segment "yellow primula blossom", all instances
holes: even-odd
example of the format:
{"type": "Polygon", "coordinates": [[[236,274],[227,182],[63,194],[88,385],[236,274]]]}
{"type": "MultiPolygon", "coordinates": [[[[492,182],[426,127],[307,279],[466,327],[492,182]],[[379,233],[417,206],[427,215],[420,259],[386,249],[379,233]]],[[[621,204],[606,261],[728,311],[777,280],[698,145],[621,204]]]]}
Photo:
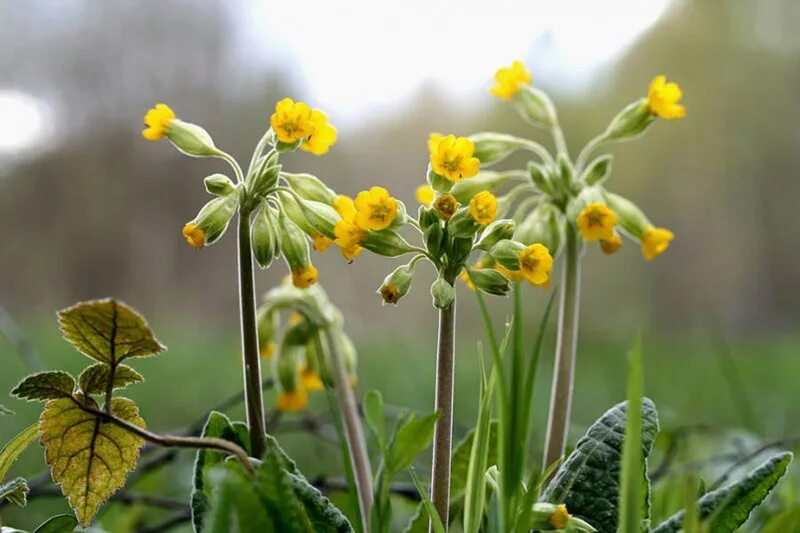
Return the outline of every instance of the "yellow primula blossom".
{"type": "Polygon", "coordinates": [[[311,121],[313,125],[313,131],[305,140],[301,146],[302,150],[307,151],[315,155],[322,155],[328,152],[330,147],[336,142],[337,136],[337,131],[335,127],[328,123],[327,116],[322,111],[314,109],[311,115],[311,121]]]}
{"type": "Polygon", "coordinates": [[[503,67],[497,70],[495,74],[495,84],[490,90],[491,94],[503,100],[509,100],[514,97],[522,86],[530,84],[532,80],[532,76],[521,61],[515,60],[510,67],[503,67]]]}
{"type": "Polygon", "coordinates": [[[190,222],[185,225],[182,230],[182,234],[190,246],[199,249],[203,248],[205,245],[205,232],[200,227],[195,224],[190,222]]]}
{"type": "Polygon", "coordinates": [[[586,206],[577,218],[576,223],[584,239],[590,241],[594,241],[600,239],[611,239],[614,234],[614,229],[617,219],[615,214],[605,204],[598,202],[594,202],[586,206]]]}
{"type": "Polygon", "coordinates": [[[519,253],[519,270],[526,280],[535,285],[540,286],[545,286],[549,281],[550,274],[553,266],[553,259],[548,250],[545,246],[539,243],[534,243],[529,246],[519,253]]]}
{"type": "Polygon", "coordinates": [[[302,410],[307,405],[308,399],[307,389],[299,385],[294,391],[284,391],[279,394],[277,400],[277,409],[281,411],[290,411],[294,412],[302,410]]]}
{"type": "Polygon", "coordinates": [[[567,509],[566,505],[561,504],[556,507],[556,509],[549,518],[549,523],[556,529],[561,530],[566,528],[569,523],[570,516],[567,509]]]}
{"type": "Polygon", "coordinates": [[[155,107],[148,110],[144,117],[144,123],[147,127],[141,132],[144,138],[151,141],[157,141],[163,139],[169,130],[170,122],[177,117],[174,112],[165,104],[159,102],[155,107]]]}
{"type": "Polygon", "coordinates": [[[443,220],[449,220],[455,213],[459,207],[459,203],[453,195],[445,193],[441,195],[434,201],[433,206],[434,209],[443,220]]]}
{"type": "Polygon", "coordinates": [[[682,96],[682,92],[677,83],[671,82],[667,82],[666,76],[660,75],[653,79],[649,88],[647,100],[649,108],[651,113],[663,119],[677,119],[685,116],[685,107],[678,103],[682,96]]]}
{"type": "Polygon", "coordinates": [[[314,133],[316,126],[312,118],[312,109],[306,104],[302,102],[295,103],[291,98],[285,98],[276,104],[275,110],[270,119],[271,126],[277,138],[281,142],[291,144],[308,137],[314,133]]]}
{"type": "Polygon", "coordinates": [[[305,366],[301,370],[300,374],[301,386],[309,391],[323,390],[324,384],[319,375],[319,374],[309,367],[305,366]]]}
{"type": "Polygon", "coordinates": [[[277,348],[275,342],[267,342],[260,350],[260,356],[264,359],[270,359],[274,354],[277,348]]]}
{"type": "Polygon", "coordinates": [[[396,304],[399,299],[399,292],[397,286],[393,284],[386,285],[382,285],[379,290],[379,292],[382,298],[384,303],[389,304],[396,304]]]}
{"type": "Polygon", "coordinates": [[[523,281],[525,277],[521,270],[512,271],[506,268],[499,263],[498,263],[493,267],[507,279],[514,282],[523,281]]]}
{"type": "Polygon", "coordinates": [[[398,203],[396,199],[392,198],[385,188],[376,186],[367,191],[362,191],[355,197],[354,204],[356,209],[355,222],[360,228],[367,230],[379,231],[385,229],[393,222],[397,215],[398,207],[398,203]]]}
{"type": "Polygon", "coordinates": [[[623,244],[621,236],[615,233],[610,238],[606,238],[600,239],[600,247],[602,251],[606,254],[612,254],[619,250],[623,244]]]}
{"type": "Polygon", "coordinates": [[[434,199],[435,192],[428,184],[424,184],[417,187],[415,193],[416,199],[420,204],[425,206],[430,207],[434,199]]]}
{"type": "Polygon", "coordinates": [[[359,227],[353,222],[342,219],[336,223],[334,228],[335,240],[335,244],[340,247],[342,255],[349,263],[364,250],[360,245],[366,237],[366,231],[359,227]]]}
{"type": "Polygon", "coordinates": [[[643,256],[648,260],[651,260],[662,253],[668,248],[669,244],[674,238],[673,232],[667,229],[652,227],[645,230],[641,243],[643,256]]]}
{"type": "Polygon", "coordinates": [[[339,195],[333,200],[332,206],[343,219],[349,222],[354,222],[356,215],[356,208],[353,199],[345,195],[339,195]]]}
{"type": "Polygon", "coordinates": [[[452,182],[458,182],[463,179],[473,177],[478,174],[480,163],[478,158],[474,157],[474,144],[468,138],[451,135],[442,137],[438,134],[432,134],[429,140],[430,162],[434,172],[452,182]]]}
{"type": "Polygon", "coordinates": [[[316,283],[319,275],[317,268],[314,266],[309,264],[308,266],[294,270],[291,273],[293,285],[298,288],[308,288],[316,283]]]}
{"type": "Polygon", "coordinates": [[[482,191],[474,196],[470,201],[470,215],[477,223],[485,226],[494,221],[497,215],[498,201],[494,194],[488,191],[482,191]]]}
{"type": "Polygon", "coordinates": [[[333,244],[333,240],[325,236],[320,234],[316,234],[313,238],[313,248],[318,252],[324,252],[333,244]]]}

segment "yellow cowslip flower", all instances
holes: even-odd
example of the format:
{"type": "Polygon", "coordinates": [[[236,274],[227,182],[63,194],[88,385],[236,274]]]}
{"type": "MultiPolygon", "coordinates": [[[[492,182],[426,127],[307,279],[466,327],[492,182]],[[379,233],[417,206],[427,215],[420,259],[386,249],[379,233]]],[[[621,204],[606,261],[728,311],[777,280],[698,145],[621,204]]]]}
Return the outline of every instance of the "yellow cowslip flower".
{"type": "Polygon", "coordinates": [[[395,284],[384,284],[379,288],[379,292],[382,298],[384,303],[389,304],[395,304],[399,301],[400,297],[399,290],[395,284]]]}
{"type": "Polygon", "coordinates": [[[576,223],[584,239],[588,241],[594,241],[600,239],[610,239],[614,234],[614,226],[616,225],[617,217],[607,206],[599,202],[592,202],[584,208],[577,218],[576,223]]]}
{"type": "Polygon", "coordinates": [[[621,248],[623,243],[620,234],[614,233],[611,238],[604,238],[600,239],[600,247],[602,251],[606,254],[613,254],[621,248]]]}
{"type": "Polygon", "coordinates": [[[470,215],[477,223],[486,226],[495,220],[497,213],[498,205],[498,201],[494,194],[488,191],[482,191],[474,196],[470,201],[470,215]]]}
{"type": "Polygon", "coordinates": [[[275,110],[270,119],[270,123],[277,138],[280,142],[291,144],[308,137],[314,133],[316,126],[312,119],[312,110],[308,105],[302,102],[295,103],[291,98],[285,98],[276,104],[275,110]]]}
{"type": "Polygon", "coordinates": [[[437,150],[439,142],[445,137],[443,134],[436,132],[431,132],[428,139],[428,143],[429,153],[433,153],[437,150]]]}
{"type": "Polygon", "coordinates": [[[647,98],[649,108],[651,113],[663,119],[676,119],[685,117],[685,107],[677,102],[682,98],[682,92],[678,84],[673,82],[668,83],[665,75],[659,75],[654,78],[650,85],[647,98]]]}
{"type": "Polygon", "coordinates": [[[172,109],[162,103],[158,103],[155,107],[148,110],[144,117],[144,123],[147,127],[142,132],[142,136],[146,139],[152,141],[157,141],[163,139],[166,135],[169,129],[170,123],[176,116],[172,109]]]}
{"type": "Polygon", "coordinates": [[[195,224],[190,222],[185,225],[182,230],[182,233],[189,245],[198,249],[202,249],[205,245],[206,236],[204,231],[200,227],[195,224]]]}
{"type": "Polygon", "coordinates": [[[283,391],[278,395],[276,407],[281,411],[289,411],[296,412],[302,410],[307,405],[308,399],[307,389],[299,385],[294,391],[283,391]]]}
{"type": "Polygon", "coordinates": [[[321,253],[326,251],[333,243],[333,240],[325,236],[320,234],[316,234],[313,238],[313,247],[316,251],[321,253]]]}
{"type": "Polygon", "coordinates": [[[475,286],[473,283],[466,270],[463,270],[459,276],[459,280],[460,279],[465,282],[466,286],[471,290],[475,291],[475,286]]]}
{"type": "Polygon", "coordinates": [[[525,277],[521,270],[512,271],[506,268],[499,263],[494,265],[495,270],[502,274],[504,277],[510,281],[515,282],[524,281],[525,277]]]}
{"type": "Polygon", "coordinates": [[[300,377],[301,387],[309,391],[315,391],[324,389],[324,384],[318,373],[312,369],[304,365],[300,372],[300,377]]]}
{"type": "Polygon", "coordinates": [[[648,260],[651,260],[662,253],[668,248],[669,244],[674,238],[674,233],[668,229],[651,227],[646,229],[643,235],[641,244],[643,256],[648,260]]]}
{"type": "Polygon", "coordinates": [[[332,206],[342,218],[343,220],[354,223],[356,215],[356,208],[353,199],[345,195],[339,195],[333,200],[332,206]]]}
{"type": "Polygon", "coordinates": [[[308,266],[300,268],[291,272],[292,280],[293,285],[298,288],[307,288],[313,285],[318,281],[319,273],[315,266],[309,264],[308,266]]]}
{"type": "Polygon", "coordinates": [[[450,135],[439,138],[437,143],[435,138],[436,134],[432,134],[429,141],[430,157],[430,162],[435,173],[440,175],[452,182],[458,182],[463,179],[473,177],[478,174],[480,163],[479,159],[473,156],[474,152],[474,143],[467,138],[450,135]]]}
{"type": "Polygon", "coordinates": [[[534,243],[522,250],[519,256],[519,270],[526,280],[535,285],[540,286],[545,286],[549,282],[549,278],[553,265],[553,259],[548,250],[545,246],[539,243],[534,243]]]}
{"type": "Polygon", "coordinates": [[[443,220],[449,220],[455,213],[459,207],[459,203],[453,195],[445,193],[441,195],[434,201],[433,206],[434,209],[443,220]]]}
{"type": "Polygon", "coordinates": [[[397,216],[398,207],[397,200],[391,197],[386,188],[374,186],[368,191],[362,191],[356,196],[354,203],[356,210],[355,222],[361,228],[367,230],[379,231],[388,227],[397,216]]]}
{"type": "Polygon", "coordinates": [[[263,359],[267,360],[271,358],[274,354],[276,350],[277,346],[274,342],[267,342],[260,350],[260,355],[263,359]]]}
{"type": "Polygon", "coordinates": [[[560,530],[566,528],[569,523],[570,516],[567,509],[566,505],[562,504],[557,505],[556,509],[551,515],[548,520],[551,525],[556,529],[560,530]]]}
{"type": "Polygon", "coordinates": [[[349,263],[364,250],[360,245],[366,237],[366,231],[359,227],[355,223],[344,219],[337,222],[334,228],[335,240],[335,244],[340,247],[342,255],[349,263]]]}
{"type": "Polygon", "coordinates": [[[430,208],[435,196],[435,191],[427,184],[422,185],[418,186],[415,192],[416,199],[420,204],[430,208]]]}
{"type": "Polygon", "coordinates": [[[503,100],[509,100],[514,97],[519,90],[521,86],[530,84],[532,80],[532,75],[519,60],[514,60],[510,67],[503,67],[497,70],[495,74],[495,84],[490,90],[491,94],[503,100]]]}
{"type": "Polygon", "coordinates": [[[337,136],[337,131],[335,127],[328,123],[328,117],[321,111],[316,109],[311,112],[311,121],[314,127],[313,133],[306,138],[299,148],[318,156],[327,153],[332,145],[336,142],[337,136]]]}

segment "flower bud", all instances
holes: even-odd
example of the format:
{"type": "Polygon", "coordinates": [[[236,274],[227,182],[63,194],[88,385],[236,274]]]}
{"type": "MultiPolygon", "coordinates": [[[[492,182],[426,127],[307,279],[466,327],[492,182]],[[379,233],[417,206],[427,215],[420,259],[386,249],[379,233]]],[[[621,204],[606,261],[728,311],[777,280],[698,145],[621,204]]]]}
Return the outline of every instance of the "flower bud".
{"type": "Polygon", "coordinates": [[[424,230],[432,224],[439,224],[439,218],[434,210],[430,208],[424,206],[420,206],[418,212],[418,222],[421,229],[424,230]]]}
{"type": "Polygon", "coordinates": [[[494,269],[469,269],[468,278],[471,282],[473,286],[488,294],[499,296],[504,296],[509,293],[510,288],[508,280],[501,273],[494,269]]]}
{"type": "Polygon", "coordinates": [[[455,197],[458,202],[463,204],[467,203],[476,195],[485,191],[490,191],[501,185],[513,176],[509,173],[505,173],[489,171],[482,171],[476,176],[467,180],[463,180],[454,185],[450,192],[455,197]]]}
{"type": "Polygon", "coordinates": [[[433,283],[430,290],[433,300],[433,305],[439,309],[446,309],[451,306],[455,298],[455,291],[452,285],[440,276],[433,283]]]}
{"type": "Polygon", "coordinates": [[[526,247],[522,244],[513,240],[500,240],[490,251],[491,257],[504,268],[510,271],[514,271],[519,270],[519,255],[526,247]]]}
{"type": "Polygon", "coordinates": [[[222,174],[212,174],[204,179],[205,187],[208,193],[217,196],[225,196],[231,194],[235,189],[234,183],[226,176],[222,174]]]}
{"type": "Polygon", "coordinates": [[[581,179],[587,186],[597,186],[601,185],[607,180],[611,173],[612,156],[610,154],[606,154],[595,159],[589,164],[582,174],[581,179]]]}
{"type": "Polygon", "coordinates": [[[447,221],[455,214],[459,206],[459,203],[453,195],[445,193],[440,195],[433,203],[433,208],[442,220],[447,221]]]}
{"type": "Polygon", "coordinates": [[[517,110],[524,119],[534,125],[546,128],[552,127],[556,122],[556,111],[552,102],[545,92],[531,86],[527,85],[521,87],[513,99],[513,103],[517,110]]]}
{"type": "Polygon", "coordinates": [[[188,243],[192,246],[199,249],[216,241],[223,235],[236,211],[238,204],[238,195],[230,195],[212,199],[203,207],[195,218],[184,226],[182,232],[188,243]]]}
{"type": "Polygon", "coordinates": [[[498,133],[489,132],[475,134],[469,137],[475,147],[474,156],[480,160],[482,166],[501,161],[507,157],[521,146],[520,140],[514,136],[498,133]]]}
{"type": "Polygon", "coordinates": [[[272,212],[273,208],[265,204],[261,208],[254,218],[251,234],[251,241],[253,253],[257,263],[261,268],[265,268],[269,267],[273,259],[280,253],[279,244],[279,240],[276,232],[277,226],[277,214],[272,212]]]}
{"type": "Polygon", "coordinates": [[[253,192],[251,193],[256,197],[265,195],[269,190],[276,185],[282,167],[279,163],[279,153],[273,152],[267,156],[264,156],[259,159],[255,168],[247,178],[248,189],[253,192]]]}
{"type": "Polygon", "coordinates": [[[459,265],[465,262],[471,253],[473,248],[473,238],[471,237],[454,237],[451,239],[449,249],[447,253],[448,257],[448,264],[459,265]]]}
{"type": "Polygon", "coordinates": [[[298,369],[305,347],[282,342],[279,354],[275,364],[275,373],[277,377],[278,390],[277,407],[279,411],[300,411],[306,406],[308,399],[307,391],[299,380],[298,369]]]}
{"type": "Polygon", "coordinates": [[[555,257],[563,240],[563,219],[558,209],[550,203],[541,203],[529,213],[517,227],[513,238],[526,246],[538,242],[546,246],[555,257]]]}
{"type": "Polygon", "coordinates": [[[306,218],[305,211],[301,206],[295,196],[283,190],[279,190],[276,194],[280,201],[281,209],[286,216],[306,234],[311,235],[318,233],[306,218]]]}
{"type": "Polygon", "coordinates": [[[334,227],[341,218],[334,208],[327,204],[316,201],[299,198],[286,191],[280,190],[277,194],[288,216],[304,231],[311,236],[322,235],[330,239],[335,239],[334,227]]]}
{"type": "Polygon", "coordinates": [[[217,156],[220,152],[215,146],[210,134],[200,126],[183,121],[176,118],[170,121],[166,136],[176,147],[180,151],[187,155],[197,157],[217,156]]]}
{"type": "Polygon", "coordinates": [[[530,525],[532,529],[543,531],[563,530],[578,533],[592,533],[597,530],[586,522],[569,514],[566,505],[538,502],[533,505],[531,516],[532,521],[530,525]]]}
{"type": "Polygon", "coordinates": [[[432,256],[437,258],[440,257],[443,252],[444,230],[437,219],[436,223],[429,226],[424,230],[424,236],[427,250],[432,256]]]}
{"type": "Polygon", "coordinates": [[[280,216],[281,238],[281,248],[284,258],[288,265],[291,273],[293,285],[298,288],[306,288],[316,283],[318,276],[318,271],[311,263],[309,255],[309,246],[306,236],[298,226],[284,213],[280,216]]]}
{"type": "Polygon", "coordinates": [[[558,176],[561,187],[563,191],[570,191],[574,180],[574,169],[568,157],[563,154],[559,154],[557,164],[558,164],[559,174],[558,176]]]}
{"type": "Polygon", "coordinates": [[[619,195],[606,192],[604,196],[608,206],[617,215],[617,223],[626,231],[634,237],[638,239],[642,239],[645,232],[652,225],[643,212],[631,201],[619,195]]]}
{"type": "Polygon", "coordinates": [[[509,219],[500,219],[493,222],[484,229],[475,247],[476,249],[487,250],[491,249],[498,241],[505,239],[511,239],[515,231],[515,223],[509,219]]]}
{"type": "Polygon", "coordinates": [[[398,267],[386,277],[377,292],[382,296],[383,304],[397,304],[400,298],[406,295],[410,289],[414,273],[414,267],[410,264],[406,264],[398,267]]]}
{"type": "Polygon", "coordinates": [[[615,231],[611,237],[607,239],[600,239],[600,247],[603,253],[610,255],[615,253],[621,248],[623,243],[621,237],[618,232],[615,231]]]}
{"type": "Polygon", "coordinates": [[[448,234],[454,237],[459,237],[463,238],[468,237],[472,237],[481,227],[471,216],[469,207],[466,206],[459,209],[453,217],[447,222],[447,230],[448,234]]]}
{"type": "Polygon", "coordinates": [[[611,122],[603,135],[604,139],[608,141],[626,139],[631,139],[639,136],[654,122],[656,118],[650,111],[647,99],[643,98],[626,106],[611,122]]]}
{"type": "Polygon", "coordinates": [[[279,326],[279,314],[274,310],[264,305],[258,312],[257,317],[257,327],[259,348],[261,357],[268,360],[274,353],[276,345],[275,343],[277,335],[277,331],[279,326]]]}
{"type": "Polygon", "coordinates": [[[291,189],[295,191],[301,198],[323,203],[328,205],[332,204],[337,195],[334,191],[329,188],[318,178],[310,174],[299,174],[282,172],[281,175],[286,181],[291,189]]]}
{"type": "Polygon", "coordinates": [[[545,167],[533,161],[529,161],[527,167],[527,169],[533,183],[538,190],[546,194],[553,194],[553,186],[550,174],[545,167]]]}
{"type": "Polygon", "coordinates": [[[360,244],[365,248],[379,255],[390,257],[395,257],[413,251],[413,247],[401,236],[396,231],[389,229],[378,231],[368,231],[366,239],[360,244]]]}

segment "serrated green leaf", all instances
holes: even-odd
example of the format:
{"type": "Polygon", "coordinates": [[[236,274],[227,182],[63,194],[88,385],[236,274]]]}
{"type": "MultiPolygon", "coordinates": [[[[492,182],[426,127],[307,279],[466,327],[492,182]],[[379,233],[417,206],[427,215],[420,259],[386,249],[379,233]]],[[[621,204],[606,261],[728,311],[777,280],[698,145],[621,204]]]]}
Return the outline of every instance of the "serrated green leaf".
{"type": "Polygon", "coordinates": [[[333,505],[331,501],[301,475],[287,473],[287,477],[301,503],[304,505],[315,532],[320,533],[351,533],[353,528],[344,514],[333,505]]]}
{"type": "MultiPolygon", "coordinates": [[[[115,492],[124,485],[127,474],[136,466],[140,449],[144,443],[143,439],[82,409],[71,399],[49,400],[40,419],[40,443],[45,449],[46,463],[51,466],[53,480],[60,485],[82,526],[88,526],[100,506],[115,492]]],[[[126,398],[118,397],[112,400],[111,409],[116,417],[143,428],[145,424],[134,402],[126,398]]]]}
{"type": "Polygon", "coordinates": [[[34,423],[15,436],[12,440],[7,443],[0,452],[0,482],[4,479],[8,472],[11,466],[25,449],[34,441],[39,431],[39,423],[34,423]]]}
{"type": "MultiPolygon", "coordinates": [[[[698,502],[700,520],[707,520],[709,533],[732,533],[747,521],[750,514],[766,497],[785,473],[793,456],[788,452],[783,452],[772,457],[741,480],[706,494],[698,502]]],[[[651,533],[676,533],[682,530],[685,511],[680,511],[651,531],[651,533]]]]}
{"type": "MultiPolygon", "coordinates": [[[[621,464],[626,417],[626,401],[614,406],[601,416],[578,442],[575,449],[557,471],[541,498],[545,502],[566,504],[570,514],[581,516],[601,532],[616,532],[618,527],[617,511],[620,497],[619,475],[621,464]]],[[[646,462],[658,429],[658,418],[655,406],[651,400],[642,398],[642,456],[646,462]]],[[[646,494],[646,502],[649,510],[649,494],[646,494]]],[[[646,467],[642,473],[647,476],[646,467]]]]}
{"type": "Polygon", "coordinates": [[[13,411],[1,405],[0,406],[0,416],[7,416],[14,415],[13,411]]]}
{"type": "Polygon", "coordinates": [[[59,398],[67,398],[71,396],[75,388],[75,380],[71,375],[63,371],[45,371],[25,377],[11,392],[12,395],[20,399],[29,400],[47,400],[59,398]]]}
{"type": "Polygon", "coordinates": [[[387,443],[383,404],[383,400],[379,391],[373,390],[368,390],[364,396],[363,404],[365,421],[377,438],[381,450],[385,452],[387,443]]]}
{"type": "Polygon", "coordinates": [[[112,299],[105,299],[79,303],[59,312],[59,324],[64,338],[83,354],[102,363],[115,365],[126,358],[150,356],[159,353],[165,349],[155,338],[146,321],[140,314],[123,303],[112,299]]]}
{"type": "Polygon", "coordinates": [[[433,413],[417,419],[415,414],[410,415],[401,425],[397,431],[389,447],[385,462],[387,470],[392,473],[401,472],[410,466],[418,455],[429,446],[432,440],[436,421],[439,417],[438,413],[433,413]]]}
{"type": "Polygon", "coordinates": [[[33,533],[69,533],[73,532],[78,523],[74,516],[64,514],[52,517],[40,525],[33,533]]]}
{"type": "Polygon", "coordinates": [[[7,500],[21,507],[25,507],[27,503],[27,496],[28,488],[26,480],[23,478],[19,477],[0,484],[0,502],[7,500]]]}
{"type": "Polygon", "coordinates": [[[209,533],[244,533],[254,531],[267,533],[280,532],[271,521],[266,510],[252,486],[251,480],[238,463],[219,464],[209,470],[208,475],[209,484],[214,487],[210,503],[210,508],[203,530],[198,529],[194,531],[209,533]]]}
{"type": "Polygon", "coordinates": [[[270,518],[274,521],[278,531],[289,533],[313,533],[314,529],[304,507],[294,491],[288,477],[283,459],[274,447],[269,447],[255,474],[257,491],[262,501],[270,510],[270,518]]]}
{"type": "MultiPolygon", "coordinates": [[[[111,371],[111,367],[104,363],[97,363],[81,371],[79,378],[79,383],[81,391],[85,394],[105,394],[111,371]]],[[[131,367],[123,364],[118,364],[114,370],[113,389],[116,390],[124,388],[131,384],[144,381],[143,376],[131,367]]]]}

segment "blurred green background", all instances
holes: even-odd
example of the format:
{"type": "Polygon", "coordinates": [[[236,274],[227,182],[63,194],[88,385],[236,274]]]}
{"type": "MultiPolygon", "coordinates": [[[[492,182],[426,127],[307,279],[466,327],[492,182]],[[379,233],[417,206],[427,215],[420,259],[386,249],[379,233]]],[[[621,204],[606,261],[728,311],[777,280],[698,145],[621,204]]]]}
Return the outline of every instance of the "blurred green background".
{"type": "MultiPolygon", "coordinates": [[[[681,84],[688,113],[683,121],[656,124],[642,140],[615,147],[613,190],[635,199],[653,221],[677,233],[669,252],[646,263],[633,242],[609,258],[590,248],[584,263],[582,325],[573,423],[576,436],[609,406],[624,398],[626,351],[639,330],[645,338],[647,392],[659,406],[665,431],[695,428],[683,451],[698,460],[797,434],[800,412],[798,234],[800,87],[800,4],[791,0],[617,1],[595,6],[593,2],[460,4],[458,9],[434,2],[408,2],[379,8],[363,1],[332,5],[234,1],[99,2],[93,1],[0,1],[0,304],[13,322],[3,319],[5,333],[18,329],[47,367],[78,371],[86,361],[58,337],[53,311],[84,299],[115,295],[141,311],[170,351],[138,365],[148,381],[129,390],[153,430],[178,430],[242,387],[238,358],[235,242],[231,235],[200,253],[185,244],[179,230],[206,201],[201,178],[224,169],[219,162],[186,159],[165,143],[149,144],[139,135],[144,110],[165,101],[183,118],[207,127],[218,145],[244,160],[267,126],[274,102],[287,95],[324,109],[339,129],[339,143],[321,159],[302,152],[285,157],[284,169],[314,172],[338,191],[351,195],[370,185],[381,184],[412,207],[414,189],[424,178],[428,132],[503,131],[550,142],[487,92],[495,69],[519,57],[532,69],[535,84],[552,94],[573,152],[602,129],[621,107],[644,94],[652,76],[663,73],[681,84]],[[723,445],[708,445],[707,436],[725,436],[723,445]]],[[[435,318],[427,288],[433,273],[421,270],[411,294],[397,307],[383,307],[374,291],[394,263],[365,253],[349,266],[334,249],[313,258],[331,298],[342,309],[359,349],[359,392],[377,387],[391,405],[420,410],[431,409],[435,318]]],[[[462,287],[459,308],[457,416],[459,434],[473,422],[477,399],[476,342],[482,335],[474,300],[462,287]]],[[[332,427],[323,424],[323,439],[290,429],[278,434],[309,476],[341,473],[332,427]]],[[[0,390],[9,390],[28,370],[9,339],[0,338],[0,390]]],[[[4,522],[28,528],[64,502],[57,499],[35,500],[26,512],[0,509],[4,522]]],[[[157,488],[183,499],[190,483],[188,475],[162,475],[137,481],[136,491],[157,488]]],[[[2,398],[19,416],[0,420],[0,442],[34,419],[39,407],[2,398]]],[[[532,336],[548,293],[526,288],[526,309],[532,336]]],[[[540,372],[536,416],[542,434],[551,362],[547,357],[540,372]]],[[[30,476],[44,467],[39,450],[30,450],[16,470],[30,476]]],[[[286,274],[281,264],[256,275],[260,290],[267,290],[286,274]]],[[[509,300],[491,302],[499,325],[510,308],[509,300]]],[[[136,524],[137,515],[116,505],[108,511],[136,524]]],[[[312,402],[313,412],[325,413],[324,394],[312,402]]],[[[190,468],[191,453],[180,454],[180,468],[190,468]]],[[[710,480],[724,468],[708,462],[710,480]]]]}

